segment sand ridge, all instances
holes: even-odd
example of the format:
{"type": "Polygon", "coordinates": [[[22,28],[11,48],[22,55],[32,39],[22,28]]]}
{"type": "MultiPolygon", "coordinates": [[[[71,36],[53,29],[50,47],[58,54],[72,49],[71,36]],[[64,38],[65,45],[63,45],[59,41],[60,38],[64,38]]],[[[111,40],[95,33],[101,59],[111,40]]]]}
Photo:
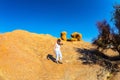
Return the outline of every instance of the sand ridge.
{"type": "Polygon", "coordinates": [[[63,64],[57,64],[50,59],[47,58],[49,54],[50,55],[54,58],[55,58],[54,48],[57,38],[54,37],[48,34],[39,34],[31,33],[26,31],[20,30],[16,30],[16,31],[5,33],[0,35],[0,80],[98,80],[96,75],[97,73],[101,68],[100,66],[96,65],[91,66],[87,65],[83,65],[81,61],[77,59],[81,56],[79,52],[76,51],[77,48],[87,48],[85,49],[95,48],[90,43],[82,41],[70,42],[63,41],[63,45],[64,44],[61,48],[61,49],[63,56],[63,64]]]}

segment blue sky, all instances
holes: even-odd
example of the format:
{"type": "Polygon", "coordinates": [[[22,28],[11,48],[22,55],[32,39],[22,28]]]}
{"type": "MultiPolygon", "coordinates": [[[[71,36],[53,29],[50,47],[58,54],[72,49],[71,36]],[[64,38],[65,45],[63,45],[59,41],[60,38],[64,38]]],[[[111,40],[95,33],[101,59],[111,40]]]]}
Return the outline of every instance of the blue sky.
{"type": "Polygon", "coordinates": [[[18,29],[27,30],[27,31],[36,33],[41,34],[51,34],[51,35],[56,37],[60,37],[60,32],[65,31],[67,32],[67,37],[70,37],[70,34],[74,32],[78,32],[82,34],[83,36],[83,40],[90,42],[94,38],[98,35],[98,31],[96,27],[96,22],[99,21],[106,19],[111,25],[113,23],[110,21],[112,14],[113,9],[113,5],[117,3],[120,3],[120,0],[0,0],[0,33],[3,33],[12,31],[18,29]]]}

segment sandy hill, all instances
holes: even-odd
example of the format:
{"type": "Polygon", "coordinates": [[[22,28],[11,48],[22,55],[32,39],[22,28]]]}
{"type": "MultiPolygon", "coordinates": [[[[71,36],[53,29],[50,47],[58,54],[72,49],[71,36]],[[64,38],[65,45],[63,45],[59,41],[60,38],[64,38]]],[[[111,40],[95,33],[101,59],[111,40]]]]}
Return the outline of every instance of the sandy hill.
{"type": "MultiPolygon", "coordinates": [[[[38,34],[32,33],[25,31],[19,30],[17,30],[15,31],[3,34],[0,34],[0,80],[109,80],[107,79],[109,72],[105,71],[104,70],[103,68],[98,65],[84,65],[80,59],[79,61],[79,57],[82,56],[79,51],[76,50],[79,49],[89,49],[94,48],[91,44],[83,41],[73,42],[67,42],[63,41],[64,44],[61,49],[63,56],[63,64],[57,64],[51,60],[55,59],[54,46],[56,42],[56,38],[50,35],[46,34],[38,34]]],[[[120,73],[119,73],[111,80],[119,80],[118,78],[120,77],[119,75],[120,73]]]]}

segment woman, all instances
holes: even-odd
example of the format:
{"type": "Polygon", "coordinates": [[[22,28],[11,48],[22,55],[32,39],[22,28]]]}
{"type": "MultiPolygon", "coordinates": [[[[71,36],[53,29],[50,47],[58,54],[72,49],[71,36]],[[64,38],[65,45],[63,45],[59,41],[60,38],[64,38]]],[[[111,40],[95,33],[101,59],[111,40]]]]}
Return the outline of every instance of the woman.
{"type": "Polygon", "coordinates": [[[59,62],[59,58],[60,59],[60,63],[62,63],[62,54],[60,48],[62,47],[60,46],[64,44],[60,42],[62,41],[59,39],[58,39],[55,45],[55,49],[56,57],[56,63],[58,63],[59,62]]]}

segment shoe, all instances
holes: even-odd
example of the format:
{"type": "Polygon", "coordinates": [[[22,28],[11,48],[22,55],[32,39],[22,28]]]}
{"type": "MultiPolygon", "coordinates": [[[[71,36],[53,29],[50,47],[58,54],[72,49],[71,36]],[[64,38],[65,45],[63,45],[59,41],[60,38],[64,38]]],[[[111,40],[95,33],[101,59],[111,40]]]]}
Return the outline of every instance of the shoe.
{"type": "Polygon", "coordinates": [[[60,62],[56,61],[54,61],[58,64],[60,62]]]}
{"type": "Polygon", "coordinates": [[[63,63],[59,61],[58,60],[59,64],[63,64],[63,63]]]}

